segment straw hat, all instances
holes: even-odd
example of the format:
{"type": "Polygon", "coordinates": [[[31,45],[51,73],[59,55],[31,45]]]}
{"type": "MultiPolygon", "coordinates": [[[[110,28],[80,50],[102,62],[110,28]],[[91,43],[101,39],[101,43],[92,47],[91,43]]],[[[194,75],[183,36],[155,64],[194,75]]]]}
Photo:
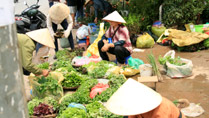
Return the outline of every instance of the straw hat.
{"type": "Polygon", "coordinates": [[[117,11],[115,11],[111,13],[102,19],[103,20],[109,21],[113,21],[122,23],[126,23],[126,22],[122,17],[117,11]]]}
{"type": "Polygon", "coordinates": [[[29,32],[27,32],[26,35],[27,35],[34,40],[39,43],[44,45],[48,47],[55,48],[55,46],[52,38],[48,29],[46,28],[42,29],[36,30],[29,32]]]}
{"type": "Polygon", "coordinates": [[[152,110],[158,106],[159,106],[162,100],[162,99],[161,95],[156,92],[148,87],[132,79],[128,79],[110,98],[105,105],[108,110],[113,113],[119,115],[136,115],[144,113],[152,110]]]}
{"type": "Polygon", "coordinates": [[[68,6],[62,3],[58,3],[54,5],[49,9],[49,14],[50,18],[54,21],[61,22],[62,21],[69,16],[70,12],[70,10],[68,6]]]}
{"type": "Polygon", "coordinates": [[[85,4],[83,5],[86,5],[92,0],[86,0],[85,4]]]}

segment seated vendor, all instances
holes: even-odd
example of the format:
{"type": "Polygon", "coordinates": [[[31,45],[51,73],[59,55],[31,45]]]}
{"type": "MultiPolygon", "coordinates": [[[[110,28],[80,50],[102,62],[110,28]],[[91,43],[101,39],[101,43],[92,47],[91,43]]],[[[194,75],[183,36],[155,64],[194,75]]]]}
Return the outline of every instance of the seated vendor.
{"type": "Polygon", "coordinates": [[[106,52],[108,52],[116,56],[117,61],[119,66],[124,64],[125,62],[125,58],[131,55],[132,51],[132,47],[129,35],[129,31],[128,31],[127,27],[123,26],[122,23],[126,23],[126,22],[120,15],[116,10],[104,18],[102,19],[110,23],[110,27],[109,28],[103,36],[101,40],[98,43],[98,45],[99,53],[102,59],[105,60],[109,61],[109,58],[106,52]],[[107,41],[109,40],[110,42],[107,41]]]}
{"type": "Polygon", "coordinates": [[[169,100],[166,98],[161,96],[161,95],[150,88],[132,79],[128,79],[110,98],[107,102],[105,106],[109,111],[115,114],[124,116],[128,116],[128,118],[186,118],[174,104],[174,103],[169,100]]]}

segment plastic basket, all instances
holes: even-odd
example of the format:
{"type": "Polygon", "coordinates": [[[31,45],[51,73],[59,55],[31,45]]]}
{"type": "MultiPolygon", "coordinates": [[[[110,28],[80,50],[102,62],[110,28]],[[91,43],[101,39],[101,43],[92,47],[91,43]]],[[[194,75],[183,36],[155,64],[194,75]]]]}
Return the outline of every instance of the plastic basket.
{"type": "Polygon", "coordinates": [[[196,32],[204,33],[203,32],[203,26],[205,25],[202,24],[200,25],[194,25],[195,31],[196,32]]]}

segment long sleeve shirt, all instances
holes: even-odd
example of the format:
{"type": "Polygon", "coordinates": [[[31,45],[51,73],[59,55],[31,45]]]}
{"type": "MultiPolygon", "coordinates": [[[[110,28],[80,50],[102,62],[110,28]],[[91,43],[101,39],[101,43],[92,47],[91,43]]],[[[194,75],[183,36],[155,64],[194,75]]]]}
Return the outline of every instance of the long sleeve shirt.
{"type": "MultiPolygon", "coordinates": [[[[178,108],[170,101],[167,99],[163,97],[161,104],[156,108],[146,113],[136,116],[130,116],[127,118],[179,118],[180,112],[178,108]]],[[[182,118],[187,118],[183,115],[182,113],[182,118]]]]}
{"type": "Polygon", "coordinates": [[[116,32],[113,38],[112,37],[115,31],[114,30],[112,26],[111,25],[107,31],[106,30],[105,36],[108,38],[112,38],[112,42],[115,44],[119,44],[121,40],[122,42],[123,40],[123,47],[125,47],[130,53],[131,54],[133,49],[132,46],[130,39],[129,32],[127,28],[128,27],[122,26],[120,26],[116,32]]]}
{"type": "Polygon", "coordinates": [[[20,55],[20,60],[21,58],[23,68],[30,72],[34,73],[32,74],[36,74],[38,75],[42,74],[42,69],[40,69],[37,67],[36,66],[36,65],[32,63],[33,52],[35,49],[35,44],[32,40],[31,38],[24,34],[19,34],[17,35],[18,37],[18,44],[20,55]]]}

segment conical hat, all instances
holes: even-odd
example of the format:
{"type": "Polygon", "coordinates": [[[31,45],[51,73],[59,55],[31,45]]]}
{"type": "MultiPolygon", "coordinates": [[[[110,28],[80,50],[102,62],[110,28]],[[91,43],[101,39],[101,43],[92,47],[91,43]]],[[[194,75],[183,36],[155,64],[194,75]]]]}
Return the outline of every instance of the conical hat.
{"type": "Polygon", "coordinates": [[[135,115],[144,113],[152,110],[158,106],[159,106],[162,100],[162,96],[150,88],[132,79],[128,79],[110,98],[105,105],[108,110],[113,113],[119,115],[135,115]]]}
{"type": "Polygon", "coordinates": [[[83,5],[86,5],[92,0],[86,0],[85,4],[83,5]]]}
{"type": "Polygon", "coordinates": [[[109,21],[113,21],[122,23],[126,23],[126,22],[122,17],[117,11],[115,11],[111,13],[102,19],[103,20],[109,21]]]}
{"type": "Polygon", "coordinates": [[[29,32],[27,32],[26,35],[27,35],[34,40],[39,43],[48,47],[55,48],[55,46],[52,38],[48,29],[46,28],[42,29],[36,30],[29,32]]]}
{"type": "Polygon", "coordinates": [[[70,10],[68,6],[62,3],[58,3],[54,5],[49,9],[49,15],[52,20],[57,22],[61,22],[62,21],[70,15],[70,10]]]}

